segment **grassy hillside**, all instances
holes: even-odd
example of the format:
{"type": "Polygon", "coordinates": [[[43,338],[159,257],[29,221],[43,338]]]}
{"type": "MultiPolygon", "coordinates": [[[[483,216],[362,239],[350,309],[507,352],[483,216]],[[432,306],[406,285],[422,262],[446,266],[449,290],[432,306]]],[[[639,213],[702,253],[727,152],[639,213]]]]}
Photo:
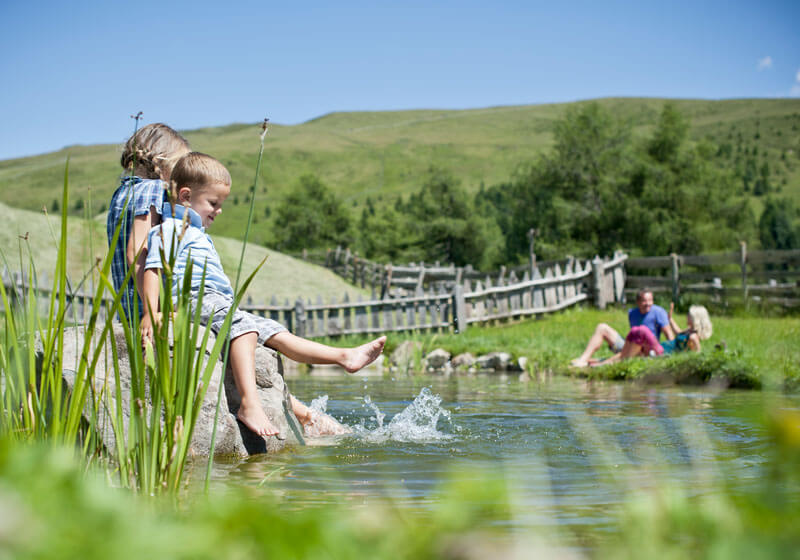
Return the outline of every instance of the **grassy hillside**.
{"type": "MultiPolygon", "coordinates": [[[[254,301],[267,303],[274,294],[282,304],[286,298],[292,302],[298,297],[315,300],[318,294],[327,303],[333,295],[340,301],[346,291],[351,298],[366,293],[348,284],[327,269],[309,264],[280,253],[250,244],[246,250],[243,274],[249,274],[268,254],[268,260],[257,275],[247,293],[254,301]]],[[[0,202],[0,210],[5,218],[5,227],[0,228],[0,244],[2,255],[11,270],[28,269],[28,254],[32,255],[39,274],[45,273],[52,280],[55,264],[60,228],[60,217],[44,216],[44,213],[12,208],[0,202]]],[[[104,220],[87,220],[71,216],[69,220],[68,266],[72,286],[76,285],[96,260],[104,258],[107,248],[104,220]]],[[[215,245],[233,282],[241,251],[241,242],[230,238],[214,236],[215,245]]]]}
{"type": "MultiPolygon", "coordinates": [[[[268,245],[271,237],[269,207],[274,198],[289,189],[302,173],[315,173],[351,207],[358,212],[368,197],[379,205],[419,188],[424,171],[432,165],[444,167],[460,179],[469,192],[507,180],[518,164],[530,161],[552,145],[552,124],[563,115],[570,103],[452,111],[440,110],[334,113],[294,126],[273,126],[270,131],[257,196],[254,241],[268,245]]],[[[674,103],[691,122],[693,139],[711,138],[716,144],[729,144],[728,165],[741,167],[750,156],[760,165],[768,161],[775,193],[783,193],[800,202],[800,99],[751,99],[723,101],[679,100],[674,103]]],[[[58,195],[66,157],[70,157],[72,196],[101,214],[120,174],[118,145],[71,146],[54,153],[0,162],[0,201],[20,208],[38,209],[45,205],[51,207],[58,195]]],[[[195,149],[213,154],[228,166],[234,178],[233,195],[215,226],[215,233],[235,237],[242,235],[241,222],[247,216],[248,187],[252,184],[258,147],[258,126],[237,124],[231,126],[184,131],[195,149]]],[[[644,136],[653,128],[665,99],[599,99],[601,105],[633,125],[635,135],[644,136]]],[[[80,202],[69,210],[79,212],[80,202]]]]}

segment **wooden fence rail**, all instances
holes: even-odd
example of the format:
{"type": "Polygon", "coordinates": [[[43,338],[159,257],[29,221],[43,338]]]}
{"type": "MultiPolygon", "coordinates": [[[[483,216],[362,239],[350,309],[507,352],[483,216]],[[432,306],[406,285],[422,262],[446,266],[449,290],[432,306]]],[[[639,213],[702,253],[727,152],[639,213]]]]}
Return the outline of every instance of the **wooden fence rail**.
{"type": "Polygon", "coordinates": [[[678,302],[684,294],[707,294],[720,301],[765,301],[791,307],[800,305],[800,250],[786,250],[748,251],[746,243],[742,242],[738,251],[706,255],[678,255],[629,258],[626,267],[628,276],[625,290],[629,295],[646,286],[655,292],[665,292],[671,295],[672,300],[678,302]]]}

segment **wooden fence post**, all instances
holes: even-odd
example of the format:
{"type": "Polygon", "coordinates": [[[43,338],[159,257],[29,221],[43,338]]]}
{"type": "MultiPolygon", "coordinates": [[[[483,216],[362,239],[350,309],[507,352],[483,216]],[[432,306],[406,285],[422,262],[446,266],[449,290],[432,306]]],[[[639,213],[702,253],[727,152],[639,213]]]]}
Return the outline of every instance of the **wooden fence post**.
{"type": "Polygon", "coordinates": [[[454,332],[457,334],[464,332],[467,328],[466,313],[466,308],[464,294],[464,289],[462,285],[458,284],[454,285],[453,297],[453,306],[454,332]]]}
{"type": "Polygon", "coordinates": [[[294,322],[294,334],[299,337],[305,337],[306,325],[306,317],[305,306],[301,298],[298,298],[295,303],[294,313],[295,317],[294,322]]]}
{"type": "Polygon", "coordinates": [[[529,265],[531,277],[533,276],[533,271],[536,266],[536,257],[534,249],[535,235],[536,237],[537,230],[533,228],[528,231],[527,235],[529,242],[529,265]]]}
{"type": "Polygon", "coordinates": [[[675,253],[671,253],[670,257],[671,265],[672,298],[672,301],[677,305],[679,304],[680,292],[679,262],[679,256],[675,253]]]}
{"type": "Polygon", "coordinates": [[[748,295],[747,272],[747,246],[746,241],[742,240],[740,243],[740,262],[742,278],[742,287],[744,303],[746,306],[748,295]]]}
{"type": "Polygon", "coordinates": [[[606,304],[604,290],[604,262],[598,255],[592,261],[593,283],[594,299],[595,307],[602,310],[606,308],[606,304]]]}

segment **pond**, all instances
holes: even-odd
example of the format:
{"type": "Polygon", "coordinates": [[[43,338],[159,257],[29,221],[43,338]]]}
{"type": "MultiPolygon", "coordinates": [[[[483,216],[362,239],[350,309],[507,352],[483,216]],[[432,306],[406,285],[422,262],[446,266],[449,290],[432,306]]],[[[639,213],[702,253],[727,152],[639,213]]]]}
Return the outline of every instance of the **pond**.
{"type": "Polygon", "coordinates": [[[388,499],[413,515],[424,515],[437,505],[441,482],[454,473],[473,473],[479,484],[487,472],[502,478],[511,493],[512,508],[508,516],[488,522],[501,535],[512,539],[531,531],[558,536],[559,543],[582,550],[611,532],[614,515],[631,492],[657,484],[671,484],[697,496],[718,490],[721,480],[742,491],[758,483],[767,445],[764,430],[757,419],[767,407],[800,408],[800,397],[749,391],[719,390],[697,387],[658,387],[555,377],[543,382],[521,381],[514,375],[368,377],[340,375],[288,377],[287,382],[298,399],[325,406],[328,412],[354,430],[350,435],[322,440],[272,456],[257,456],[244,461],[214,464],[214,487],[228,484],[263,485],[278,493],[290,508],[301,508],[330,503],[360,507],[388,499]]]}

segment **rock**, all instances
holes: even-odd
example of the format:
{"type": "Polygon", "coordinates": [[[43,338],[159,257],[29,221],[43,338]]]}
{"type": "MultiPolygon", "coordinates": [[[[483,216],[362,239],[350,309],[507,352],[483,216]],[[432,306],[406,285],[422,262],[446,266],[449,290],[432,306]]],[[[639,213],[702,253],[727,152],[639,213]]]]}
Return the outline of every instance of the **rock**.
{"type": "Polygon", "coordinates": [[[504,352],[494,352],[478,357],[476,361],[476,364],[479,369],[484,370],[506,371],[508,369],[508,365],[511,360],[511,354],[504,352]]]}
{"type": "MultiPolygon", "coordinates": [[[[288,389],[284,383],[281,358],[272,350],[264,347],[258,347],[255,354],[257,390],[267,415],[279,430],[281,439],[274,437],[264,439],[253,433],[235,418],[235,413],[240,402],[229,366],[225,381],[225,387],[221,394],[220,415],[217,427],[214,454],[246,456],[251,454],[277,451],[289,444],[304,444],[302,428],[290,410],[288,389]]],[[[115,449],[115,435],[108,412],[116,410],[116,387],[111,348],[101,352],[95,371],[94,384],[96,393],[102,394],[103,403],[99,411],[99,436],[107,449],[115,449]]],[[[222,372],[222,361],[215,365],[195,426],[190,447],[190,455],[205,456],[209,454],[222,372]]],[[[130,414],[131,371],[124,331],[120,323],[114,323],[113,338],[116,348],[119,371],[119,388],[123,403],[123,430],[126,439],[130,414]]],[[[84,327],[65,328],[63,357],[64,381],[70,391],[74,385],[78,361],[83,347],[84,327]]],[[[196,348],[208,355],[216,340],[211,332],[206,348],[196,348]]],[[[101,332],[98,328],[93,341],[100,341],[101,332]]],[[[83,416],[88,420],[91,410],[87,408],[83,416]]],[[[39,361],[42,352],[40,347],[36,349],[39,361]]],[[[201,326],[199,341],[203,340],[203,330],[201,326]]]]}
{"type": "Polygon", "coordinates": [[[390,356],[390,365],[394,366],[402,370],[406,370],[422,364],[414,364],[415,360],[422,354],[422,343],[417,341],[405,341],[400,344],[390,356]]]}
{"type": "Polygon", "coordinates": [[[434,370],[438,370],[443,369],[445,365],[449,362],[451,355],[450,353],[440,348],[437,348],[424,357],[423,362],[426,368],[431,368],[434,370]]]}
{"type": "Polygon", "coordinates": [[[457,370],[467,370],[476,364],[476,359],[474,355],[468,352],[457,355],[453,359],[452,357],[451,363],[453,367],[457,370]]]}

